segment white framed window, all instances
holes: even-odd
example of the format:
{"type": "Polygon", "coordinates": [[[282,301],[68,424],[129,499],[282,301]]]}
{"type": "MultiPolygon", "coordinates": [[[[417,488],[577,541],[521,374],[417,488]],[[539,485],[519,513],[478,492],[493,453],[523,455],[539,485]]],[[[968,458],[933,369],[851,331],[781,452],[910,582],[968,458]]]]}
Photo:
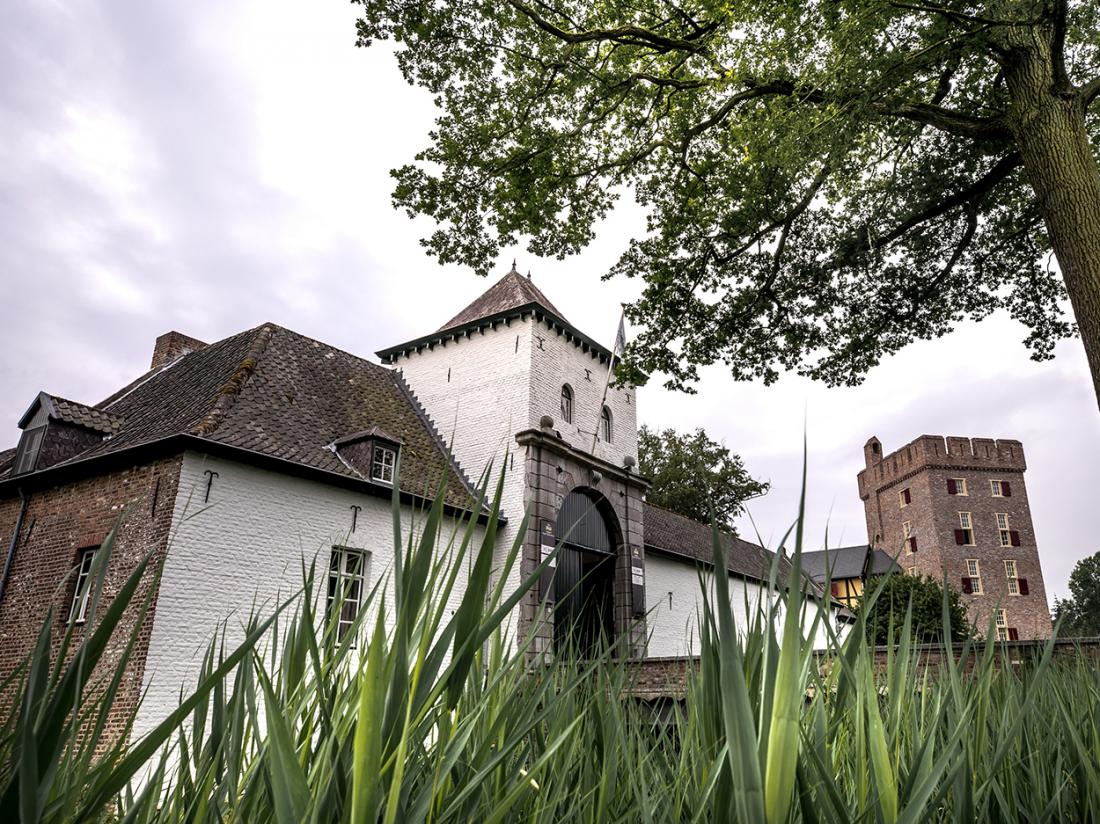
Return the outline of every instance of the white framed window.
{"type": "Polygon", "coordinates": [[[947,483],[948,493],[952,495],[968,496],[968,490],[966,478],[948,478],[947,483]]]}
{"type": "Polygon", "coordinates": [[[905,488],[899,491],[899,508],[905,509],[911,502],[911,494],[909,488],[905,488]]]}
{"type": "Polygon", "coordinates": [[[368,572],[370,553],[365,550],[339,546],[333,546],[330,559],[326,613],[327,619],[332,620],[335,610],[340,609],[337,618],[337,640],[342,640],[353,625],[361,609],[368,572]]]}
{"type": "Polygon", "coordinates": [[[1009,632],[1007,622],[1006,610],[1002,609],[997,609],[995,613],[996,636],[998,641],[1004,641],[1009,640],[1009,632]]]}
{"type": "Polygon", "coordinates": [[[31,472],[35,469],[46,429],[45,424],[22,431],[11,470],[12,476],[31,472]]]}
{"type": "Polygon", "coordinates": [[[914,565],[906,568],[905,573],[910,576],[915,577],[918,575],[917,569],[914,565]]]}
{"type": "Polygon", "coordinates": [[[979,560],[975,559],[966,559],[967,577],[969,580],[969,590],[970,594],[982,594],[982,585],[979,560]]]}
{"type": "Polygon", "coordinates": [[[906,554],[912,554],[915,550],[914,541],[913,541],[911,521],[905,521],[902,523],[903,543],[905,548],[906,554]]]}
{"type": "Polygon", "coordinates": [[[561,389],[561,415],[563,423],[571,423],[573,419],[573,404],[574,400],[573,391],[568,384],[564,384],[561,389]]]}
{"type": "Polygon", "coordinates": [[[68,619],[68,623],[82,624],[86,621],[91,589],[90,573],[98,546],[80,550],[78,562],[76,579],[68,619]]]}
{"type": "Polygon", "coordinates": [[[956,532],[956,540],[959,545],[974,546],[975,544],[971,512],[958,511],[959,521],[959,528],[956,532]]]}
{"type": "Polygon", "coordinates": [[[1008,595],[1019,595],[1020,591],[1017,564],[1015,560],[1004,560],[1005,569],[1008,585],[1008,595]]]}
{"type": "Polygon", "coordinates": [[[998,479],[990,479],[991,497],[1004,497],[1003,492],[1002,481],[998,479]]]}
{"type": "Polygon", "coordinates": [[[1009,517],[1007,513],[996,513],[997,528],[999,533],[1000,544],[1003,548],[1012,546],[1011,533],[1009,523],[1009,517]]]}
{"type": "Polygon", "coordinates": [[[376,443],[373,447],[371,469],[371,480],[393,484],[396,459],[396,450],[376,443]]]}
{"type": "Polygon", "coordinates": [[[600,437],[604,442],[609,443],[612,441],[612,431],[613,431],[611,410],[605,405],[601,411],[600,428],[600,437]]]}

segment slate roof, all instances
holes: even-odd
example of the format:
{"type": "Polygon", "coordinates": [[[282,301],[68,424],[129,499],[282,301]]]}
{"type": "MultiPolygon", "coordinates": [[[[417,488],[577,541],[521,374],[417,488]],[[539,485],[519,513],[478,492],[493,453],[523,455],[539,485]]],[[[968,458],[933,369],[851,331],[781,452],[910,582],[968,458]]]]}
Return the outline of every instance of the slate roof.
{"type": "Polygon", "coordinates": [[[454,317],[442,326],[439,331],[450,329],[484,318],[534,303],[540,305],[568,323],[562,314],[534,284],[529,277],[525,277],[515,270],[513,264],[513,269],[454,317]]]}
{"type": "Polygon", "coordinates": [[[91,409],[120,423],[114,436],[69,461],[85,460],[182,433],[361,480],[361,476],[329,448],[337,439],[377,427],[401,442],[401,489],[414,494],[433,496],[441,479],[445,479],[445,500],[452,505],[469,508],[473,502],[468,482],[448,455],[429,418],[392,371],[274,324],[264,324],[190,353],[166,367],[150,371],[91,409]]]}
{"type": "MultiPolygon", "coordinates": [[[[643,510],[645,543],[647,547],[687,556],[706,563],[713,563],[712,527],[664,508],[646,503],[643,510]]],[[[768,580],[774,554],[763,547],[735,536],[723,533],[722,538],[728,569],[735,574],[759,580],[768,580]]],[[[788,558],[780,557],[778,572],[780,579],[785,579],[792,569],[788,558]]]]}
{"type": "Polygon", "coordinates": [[[860,578],[885,574],[891,570],[900,568],[892,556],[879,549],[871,550],[867,544],[803,553],[803,564],[806,571],[816,582],[823,583],[826,579],[826,567],[831,568],[831,579],[860,578]]]}
{"type": "Polygon", "coordinates": [[[804,569],[815,581],[822,582],[826,580],[827,572],[831,570],[831,579],[863,578],[869,548],[867,544],[854,546],[842,547],[803,553],[802,560],[804,569]]]}

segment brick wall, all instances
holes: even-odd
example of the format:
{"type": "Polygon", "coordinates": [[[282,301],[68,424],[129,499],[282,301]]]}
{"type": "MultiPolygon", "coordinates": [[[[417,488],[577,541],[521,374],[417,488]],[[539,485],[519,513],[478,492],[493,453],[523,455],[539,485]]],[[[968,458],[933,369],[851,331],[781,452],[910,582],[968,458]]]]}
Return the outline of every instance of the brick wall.
{"type": "Polygon", "coordinates": [[[1008,627],[1016,629],[1020,639],[1046,638],[1051,634],[1051,622],[1024,477],[1026,466],[1022,445],[1019,441],[930,436],[924,436],[886,456],[875,450],[877,439],[871,439],[865,451],[868,467],[859,474],[859,487],[867,518],[868,534],[875,546],[897,557],[902,568],[943,581],[961,591],[968,558],[978,561],[982,584],[980,593],[962,594],[972,622],[984,633],[996,608],[1005,609],[1008,627]],[[1027,581],[1028,594],[1011,595],[1004,561],[1016,562],[1018,577],[1027,581]],[[957,545],[954,531],[960,527],[960,512],[970,512],[974,545],[957,545]],[[1011,531],[1018,533],[1019,546],[1001,546],[996,514],[1007,514],[1011,531]],[[1011,497],[994,497],[991,491],[991,479],[1010,483],[1011,497]],[[965,479],[967,494],[949,494],[948,479],[965,479]],[[908,521],[917,551],[911,552],[904,539],[904,524],[908,521]],[[902,505],[901,492],[909,490],[909,505],[902,505]]]}
{"type": "MultiPolygon", "coordinates": [[[[155,562],[159,562],[168,538],[181,461],[178,456],[31,493],[8,583],[0,607],[0,679],[12,671],[30,651],[49,609],[53,608],[54,652],[65,630],[75,584],[73,573],[81,549],[100,545],[117,522],[119,529],[106,576],[104,598],[111,599],[146,554],[153,551],[155,562]]],[[[120,689],[122,694],[107,730],[107,738],[119,734],[125,714],[133,710],[139,697],[153,616],[150,612],[132,659],[132,663],[120,689]]],[[[104,656],[103,667],[115,665],[137,617],[138,606],[152,582],[151,571],[104,656]]],[[[19,512],[19,497],[0,499],[0,536],[6,554],[19,512]]],[[[76,626],[74,642],[79,643],[93,622],[76,626]]]]}

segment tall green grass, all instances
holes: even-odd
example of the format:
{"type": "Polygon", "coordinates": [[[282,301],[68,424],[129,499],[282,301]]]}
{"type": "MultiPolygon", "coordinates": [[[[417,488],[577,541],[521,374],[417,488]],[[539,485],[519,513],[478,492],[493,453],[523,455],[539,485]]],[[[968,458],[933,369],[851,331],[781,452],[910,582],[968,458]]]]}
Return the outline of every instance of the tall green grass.
{"type": "MultiPolygon", "coordinates": [[[[90,631],[80,643],[51,637],[51,615],[26,663],[1,687],[18,696],[0,722],[0,822],[124,821],[129,822],[562,822],[747,821],[751,822],[1088,821],[1100,818],[1100,673],[1086,662],[1053,663],[1050,651],[1024,668],[1013,667],[1002,644],[975,644],[934,678],[909,643],[908,616],[886,666],[878,670],[860,625],[819,658],[804,639],[817,627],[800,626],[803,588],[783,586],[773,565],[774,595],[746,626],[736,626],[724,576],[700,585],[718,592],[700,608],[698,669],[690,673],[683,700],[656,708],[630,697],[634,670],[614,646],[592,660],[547,662],[532,653],[533,637],[508,638],[505,621],[542,571],[537,569],[515,592],[504,589],[521,547],[511,545],[502,568],[493,568],[501,492],[498,482],[484,528],[467,521],[447,531],[441,494],[414,527],[402,523],[396,499],[392,510],[397,563],[367,596],[355,629],[341,640],[321,610],[316,571],[302,568],[303,591],[250,620],[242,641],[212,635],[200,675],[175,712],[141,739],[95,746],[112,709],[137,632],[123,633],[118,620],[151,569],[142,564],[109,603],[96,603],[90,631]],[[109,644],[123,647],[117,660],[104,657],[109,644]]],[[[99,602],[112,538],[93,572],[99,602]]],[[[797,576],[802,536],[799,524],[790,547],[797,576]]]]}

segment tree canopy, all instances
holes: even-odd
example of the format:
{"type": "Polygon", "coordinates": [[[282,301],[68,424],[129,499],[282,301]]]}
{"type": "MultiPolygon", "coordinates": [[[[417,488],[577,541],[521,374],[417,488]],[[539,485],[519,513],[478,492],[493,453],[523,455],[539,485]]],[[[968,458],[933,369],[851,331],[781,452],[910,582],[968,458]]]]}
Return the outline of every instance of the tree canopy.
{"type": "Polygon", "coordinates": [[[745,501],[767,493],[770,484],[752,479],[744,468],[741,458],[721,444],[710,439],[701,428],[690,434],[681,434],[670,428],[655,432],[644,425],[638,431],[639,472],[652,480],[652,486],[647,493],[647,501],[704,523],[715,522],[732,531],[734,518],[742,512],[745,501]]]}
{"type": "Polygon", "coordinates": [[[1062,0],[896,0],[892,2],[747,0],[359,0],[358,44],[393,37],[404,77],[431,90],[441,111],[427,147],[395,174],[394,205],[437,222],[424,244],[441,262],[462,262],[485,274],[505,247],[526,239],[533,254],[562,257],[581,251],[622,192],[633,192],[647,214],[647,231],[630,242],[609,274],[642,279],[646,288],[627,314],[641,329],[619,374],[638,384],[649,371],[666,374],[670,386],[691,390],[701,365],[724,362],[737,378],[772,381],[786,368],[835,384],[854,383],[882,358],[915,339],[942,336],[963,318],[980,319],[1001,308],[1023,323],[1033,358],[1050,357],[1056,341],[1075,332],[1059,305],[1069,292],[1097,386],[1100,382],[1100,178],[1096,161],[1100,83],[1100,3],[1062,0]]]}
{"type": "Polygon", "coordinates": [[[1076,562],[1068,583],[1072,597],[1064,600],[1056,600],[1054,612],[1055,621],[1061,621],[1059,636],[1066,637],[1100,636],[1100,552],[1076,562]]]}
{"type": "MultiPolygon", "coordinates": [[[[892,643],[903,627],[908,604],[912,601],[912,637],[915,642],[922,643],[942,641],[944,632],[943,613],[944,587],[931,577],[892,574],[886,581],[879,597],[872,601],[869,595],[879,583],[873,578],[865,587],[865,595],[858,608],[865,618],[867,639],[878,645],[892,643]],[[890,638],[891,626],[895,634],[895,638],[890,638]]],[[[974,633],[958,591],[949,587],[946,594],[948,599],[952,641],[963,641],[974,633]]]]}

